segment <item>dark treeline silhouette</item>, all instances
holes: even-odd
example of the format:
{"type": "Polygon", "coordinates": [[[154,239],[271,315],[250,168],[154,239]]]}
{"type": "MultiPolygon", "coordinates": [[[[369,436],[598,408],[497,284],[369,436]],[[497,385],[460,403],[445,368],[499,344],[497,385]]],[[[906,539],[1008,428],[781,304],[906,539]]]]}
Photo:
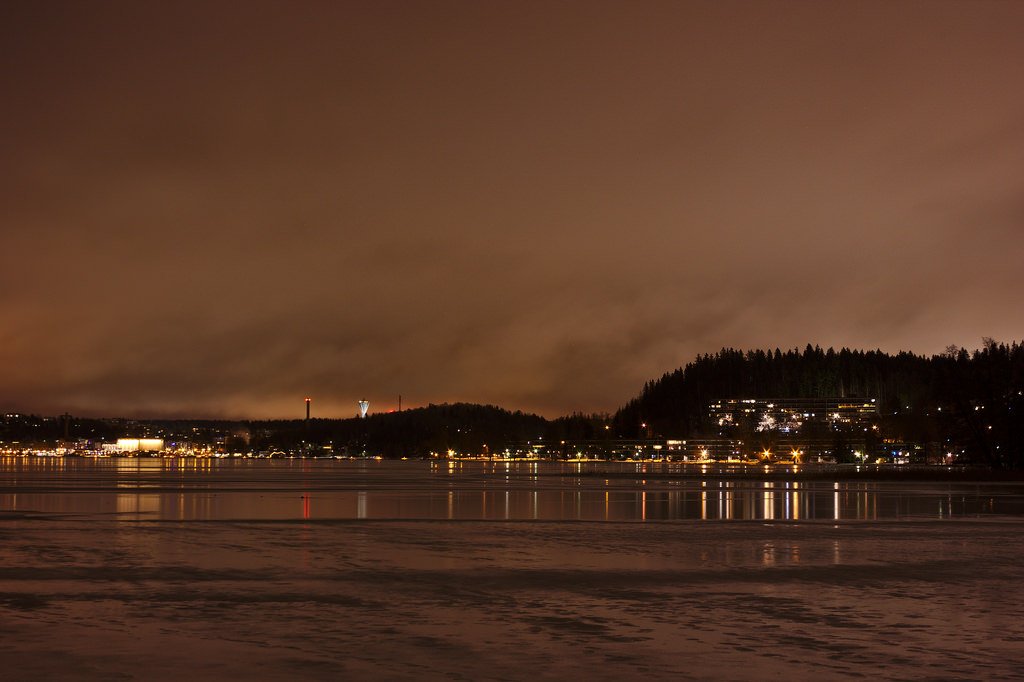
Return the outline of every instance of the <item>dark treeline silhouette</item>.
{"type": "Polygon", "coordinates": [[[744,351],[727,348],[713,355],[705,354],[689,364],[645,385],[640,395],[628,403],[615,417],[618,430],[629,433],[633,425],[645,422],[657,432],[693,435],[708,432],[706,407],[711,401],[726,398],[795,398],[870,397],[878,399],[884,412],[898,411],[928,399],[929,359],[908,353],[900,353],[894,356],[878,351],[826,350],[808,345],[804,350],[744,351]]]}
{"type": "Polygon", "coordinates": [[[972,354],[954,347],[933,359],[938,377],[936,384],[938,398],[946,405],[939,420],[940,426],[953,436],[977,462],[1000,468],[1024,468],[1024,344],[1013,343],[1008,345],[986,338],[982,349],[972,354]]]}
{"type": "Polygon", "coordinates": [[[803,350],[743,351],[726,348],[713,355],[701,355],[692,362],[645,385],[641,393],[613,416],[576,414],[552,420],[493,406],[461,403],[436,405],[390,413],[372,414],[366,418],[258,421],[89,419],[8,415],[0,422],[0,442],[53,444],[64,438],[102,442],[126,436],[160,436],[168,441],[207,445],[224,452],[281,452],[329,455],[379,455],[387,457],[419,457],[453,450],[461,454],[499,454],[506,448],[544,440],[547,452],[559,452],[556,443],[641,438],[681,438],[716,435],[715,425],[709,423],[708,404],[714,400],[734,398],[875,398],[879,407],[878,438],[928,445],[933,452],[960,452],[967,460],[996,468],[1024,468],[1024,345],[985,339],[982,349],[972,352],[954,346],[931,358],[903,352],[893,355],[878,351],[838,350],[808,346],[803,350]]]}
{"type": "Polygon", "coordinates": [[[423,457],[432,453],[445,454],[450,449],[462,454],[501,453],[505,448],[550,439],[573,441],[594,439],[610,421],[610,415],[575,415],[549,420],[534,414],[509,411],[495,406],[458,403],[437,405],[347,419],[267,420],[98,419],[64,416],[12,415],[0,420],[0,443],[21,447],[55,447],[66,439],[72,443],[86,441],[95,445],[125,437],[160,437],[171,447],[186,445],[223,452],[302,453],[313,455],[361,455],[393,457],[423,457]]]}
{"type": "Polygon", "coordinates": [[[875,398],[878,402],[883,434],[893,439],[935,443],[942,447],[962,450],[969,460],[995,467],[1024,467],[1022,440],[1024,436],[1024,344],[1005,344],[986,338],[982,348],[972,353],[962,348],[950,347],[943,354],[927,357],[904,352],[892,355],[880,351],[826,350],[808,345],[804,350],[744,351],[726,348],[713,355],[702,355],[689,364],[645,385],[640,395],[628,403],[614,416],[615,432],[632,438],[644,432],[669,435],[695,436],[715,433],[708,421],[707,406],[712,400],[732,398],[875,398]]]}
{"type": "Polygon", "coordinates": [[[450,449],[463,453],[478,453],[508,442],[542,437],[547,421],[536,415],[509,411],[493,406],[462,403],[426,406],[425,407],[342,420],[314,419],[307,424],[301,420],[289,422],[251,422],[252,446],[259,449],[299,450],[305,442],[322,450],[328,445],[334,452],[355,455],[378,455],[386,457],[419,457],[435,453],[444,454],[450,449]]]}
{"type": "Polygon", "coordinates": [[[40,444],[55,444],[67,434],[71,437],[88,439],[96,441],[113,440],[126,434],[126,419],[72,418],[69,414],[56,417],[45,417],[32,415],[6,415],[0,421],[0,442],[10,445],[21,442],[27,445],[40,444]]]}
{"type": "Polygon", "coordinates": [[[577,415],[549,420],[534,414],[509,411],[495,406],[463,403],[430,406],[343,420],[312,419],[308,424],[301,420],[290,421],[250,422],[250,448],[262,450],[297,450],[307,446],[317,450],[354,455],[378,455],[386,457],[423,457],[435,453],[443,455],[452,450],[461,454],[500,453],[507,447],[532,441],[580,440],[593,438],[610,417],[577,415]]]}

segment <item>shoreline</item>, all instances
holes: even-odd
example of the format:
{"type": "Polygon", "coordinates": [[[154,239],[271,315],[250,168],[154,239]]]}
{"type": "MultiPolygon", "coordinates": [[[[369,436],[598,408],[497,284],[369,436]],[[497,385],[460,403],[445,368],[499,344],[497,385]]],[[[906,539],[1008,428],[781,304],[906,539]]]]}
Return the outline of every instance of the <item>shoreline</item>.
{"type": "Polygon", "coordinates": [[[918,464],[790,463],[786,462],[760,463],[724,461],[618,460],[587,459],[497,458],[439,458],[321,457],[287,456],[264,457],[238,454],[216,455],[182,455],[169,453],[108,455],[60,454],[23,452],[1,454],[5,458],[39,461],[144,462],[202,461],[224,463],[294,460],[322,465],[359,463],[379,465],[410,465],[421,463],[450,467],[480,466],[485,475],[488,467],[500,467],[502,476],[511,468],[543,466],[546,470],[529,472],[535,476],[551,477],[569,475],[586,478],[627,479],[652,477],[665,480],[701,480],[705,479],[750,480],[913,481],[999,483],[1024,483],[1024,470],[1000,469],[974,465],[918,464]]]}

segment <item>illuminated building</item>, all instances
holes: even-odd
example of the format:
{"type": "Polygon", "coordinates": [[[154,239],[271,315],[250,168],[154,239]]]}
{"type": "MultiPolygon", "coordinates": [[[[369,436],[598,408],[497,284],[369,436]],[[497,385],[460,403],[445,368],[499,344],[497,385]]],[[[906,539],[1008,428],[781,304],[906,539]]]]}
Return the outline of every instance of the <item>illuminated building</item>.
{"type": "Polygon", "coordinates": [[[713,401],[708,405],[708,417],[712,426],[722,435],[726,435],[744,426],[759,432],[773,431],[782,434],[797,434],[806,424],[824,424],[835,430],[851,430],[857,427],[869,426],[878,416],[876,399],[834,398],[800,399],[749,399],[724,399],[713,401]]]}
{"type": "Polygon", "coordinates": [[[104,452],[162,452],[165,448],[164,440],[155,438],[119,438],[116,443],[105,443],[101,445],[104,452]]]}

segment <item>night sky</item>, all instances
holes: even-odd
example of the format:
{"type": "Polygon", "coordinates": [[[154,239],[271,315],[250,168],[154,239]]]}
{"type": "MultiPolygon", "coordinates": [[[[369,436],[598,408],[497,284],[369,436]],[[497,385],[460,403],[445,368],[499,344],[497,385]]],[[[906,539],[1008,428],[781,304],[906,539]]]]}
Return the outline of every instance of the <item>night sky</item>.
{"type": "Polygon", "coordinates": [[[310,394],[314,416],[350,417],[364,396],[376,411],[450,401],[491,403],[548,415],[613,410],[637,393],[645,382],[720,347],[757,348],[827,346],[937,353],[950,344],[978,347],[984,335],[1007,341],[1024,339],[1024,2],[435,2],[10,2],[0,7],[0,410],[116,416],[300,417],[310,394]]]}

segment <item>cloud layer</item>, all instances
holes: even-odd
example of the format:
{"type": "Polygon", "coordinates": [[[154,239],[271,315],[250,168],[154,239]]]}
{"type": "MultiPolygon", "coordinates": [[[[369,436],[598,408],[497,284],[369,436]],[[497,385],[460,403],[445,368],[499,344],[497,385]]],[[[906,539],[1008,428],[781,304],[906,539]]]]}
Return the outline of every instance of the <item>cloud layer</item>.
{"type": "Polygon", "coordinates": [[[300,413],[307,393],[322,416],[350,416],[362,396],[376,409],[457,400],[494,403],[547,414],[615,409],[647,380],[721,346],[786,348],[810,343],[930,353],[985,337],[1024,339],[1024,311],[1018,295],[1024,264],[1024,41],[1024,6],[1018,3],[460,3],[203,3],[10,4],[0,9],[3,163],[0,167],[0,408],[81,414],[287,416],[300,413]]]}

